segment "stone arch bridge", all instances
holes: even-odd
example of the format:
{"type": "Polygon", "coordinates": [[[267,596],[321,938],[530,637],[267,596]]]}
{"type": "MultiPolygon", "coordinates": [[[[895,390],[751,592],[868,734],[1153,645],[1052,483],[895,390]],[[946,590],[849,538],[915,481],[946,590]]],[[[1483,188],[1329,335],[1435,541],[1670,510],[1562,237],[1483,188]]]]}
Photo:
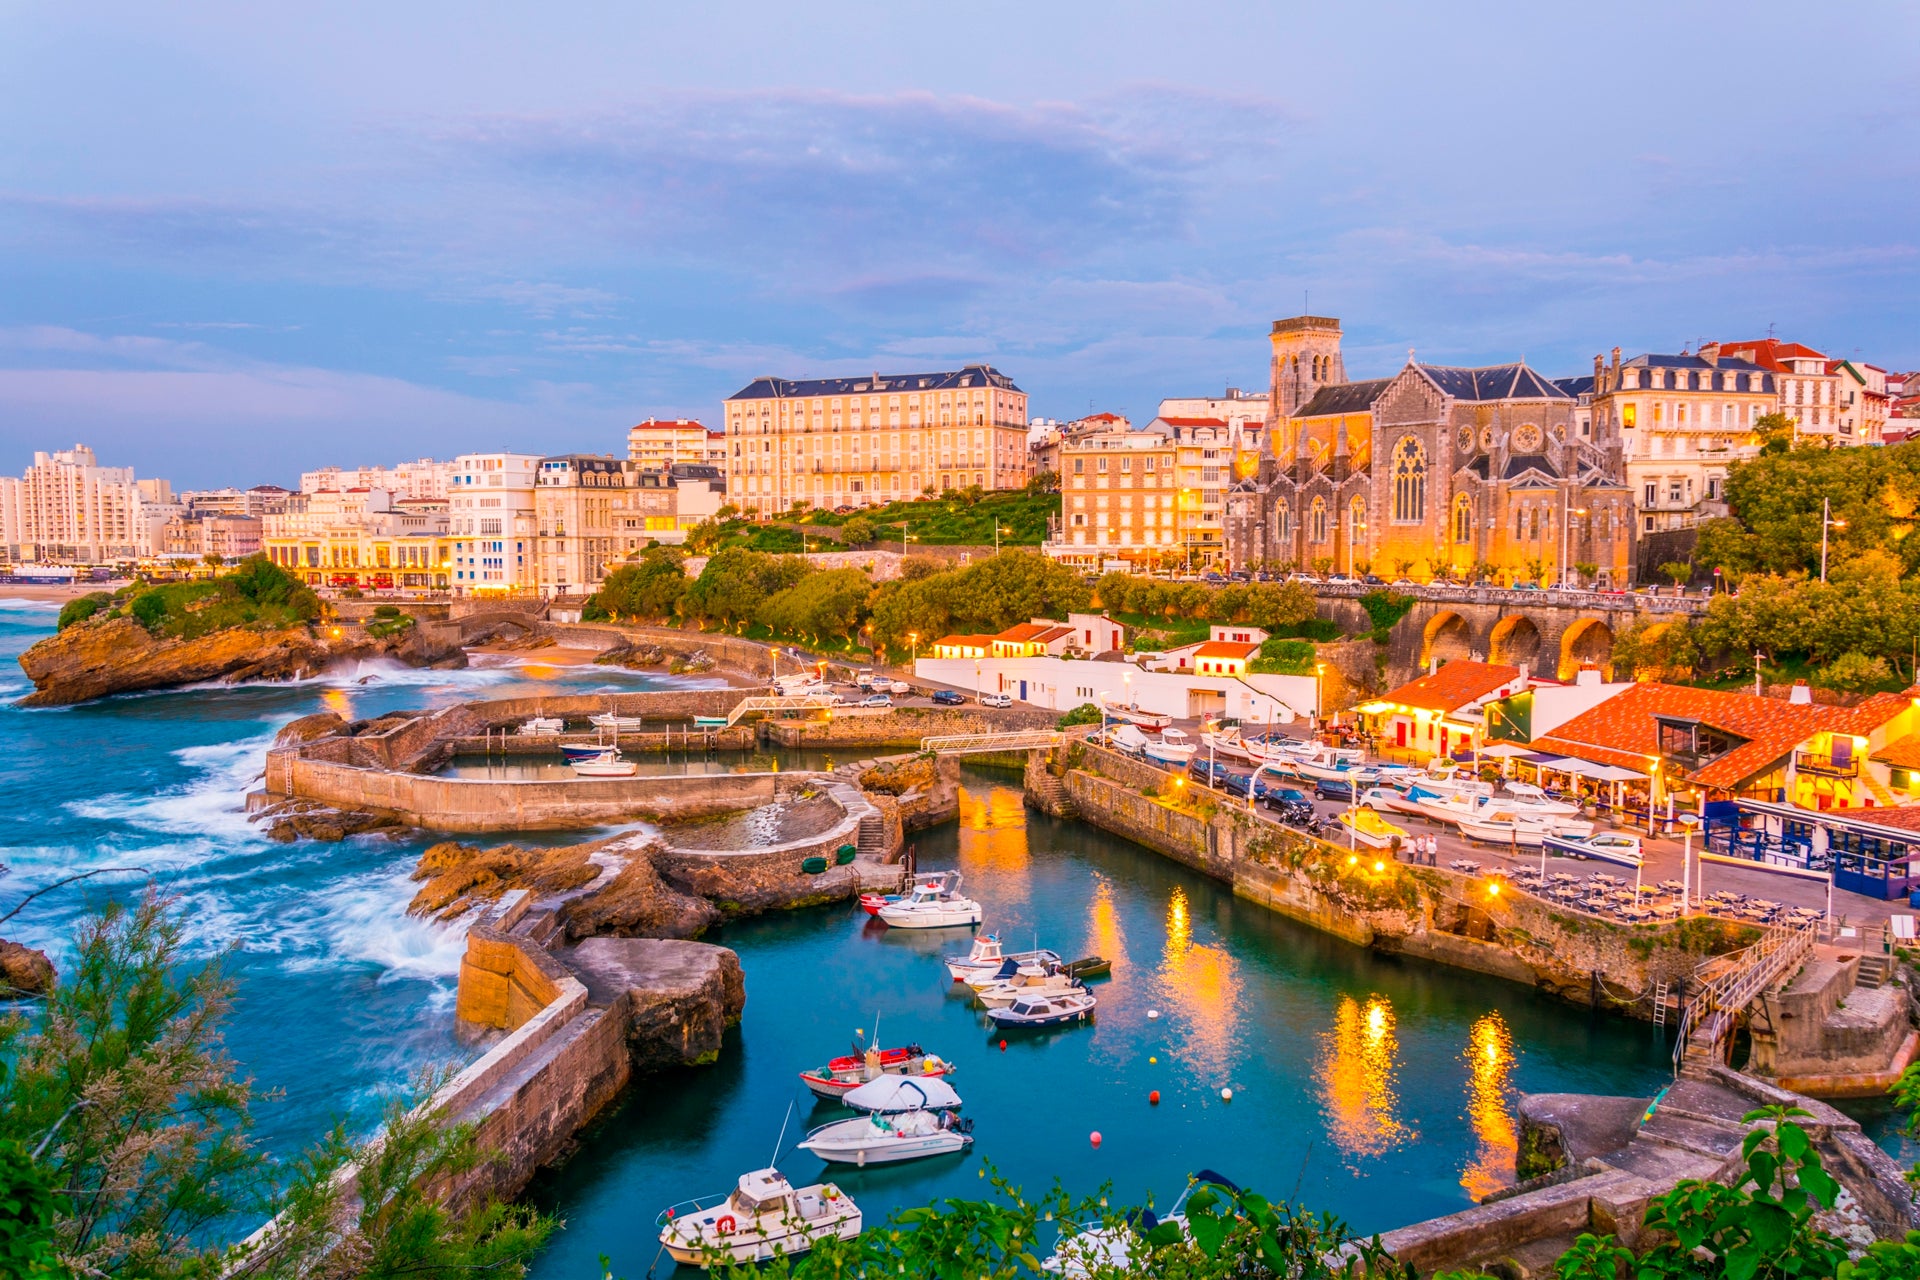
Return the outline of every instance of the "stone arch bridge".
{"type": "MultiPolygon", "coordinates": [[[[1613,639],[1641,620],[1663,627],[1704,613],[1705,600],[1591,592],[1548,592],[1488,587],[1415,588],[1416,605],[1390,630],[1386,677],[1390,687],[1414,678],[1434,662],[1461,658],[1520,665],[1546,677],[1571,680],[1583,663],[1592,662],[1608,672],[1613,639]]],[[[1363,590],[1324,588],[1316,592],[1322,613],[1351,631],[1366,631],[1371,621],[1357,601],[1363,590]]]]}

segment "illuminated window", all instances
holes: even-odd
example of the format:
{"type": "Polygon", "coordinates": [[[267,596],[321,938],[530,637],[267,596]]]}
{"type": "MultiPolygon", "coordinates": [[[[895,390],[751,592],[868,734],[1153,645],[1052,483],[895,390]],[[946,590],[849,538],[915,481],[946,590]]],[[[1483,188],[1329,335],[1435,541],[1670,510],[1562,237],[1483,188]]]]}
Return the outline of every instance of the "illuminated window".
{"type": "Polygon", "coordinates": [[[1391,471],[1393,482],[1393,522],[1398,523],[1418,523],[1424,520],[1427,469],[1424,449],[1414,436],[1403,437],[1394,450],[1391,471]]]}
{"type": "Polygon", "coordinates": [[[1470,500],[1462,494],[1455,502],[1453,527],[1454,541],[1461,544],[1469,543],[1472,539],[1472,506],[1470,500]]]}
{"type": "Polygon", "coordinates": [[[1310,514],[1310,541],[1317,543],[1325,543],[1328,539],[1328,517],[1327,506],[1323,498],[1316,497],[1313,501],[1310,514]]]}

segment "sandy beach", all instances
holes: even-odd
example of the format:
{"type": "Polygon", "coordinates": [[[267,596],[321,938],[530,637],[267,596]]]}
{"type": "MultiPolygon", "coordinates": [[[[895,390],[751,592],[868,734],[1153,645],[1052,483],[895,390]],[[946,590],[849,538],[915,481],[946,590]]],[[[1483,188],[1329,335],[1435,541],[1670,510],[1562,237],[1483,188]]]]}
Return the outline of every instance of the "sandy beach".
{"type": "Polygon", "coordinates": [[[0,584],[0,599],[19,599],[41,601],[65,601],[97,591],[113,591],[125,583],[84,583],[73,585],[37,584],[0,584]]]}
{"type": "Polygon", "coordinates": [[[566,647],[556,645],[532,649],[521,648],[509,643],[467,646],[468,654],[489,654],[511,659],[520,666],[541,665],[561,667],[591,664],[600,652],[594,649],[566,647]]]}

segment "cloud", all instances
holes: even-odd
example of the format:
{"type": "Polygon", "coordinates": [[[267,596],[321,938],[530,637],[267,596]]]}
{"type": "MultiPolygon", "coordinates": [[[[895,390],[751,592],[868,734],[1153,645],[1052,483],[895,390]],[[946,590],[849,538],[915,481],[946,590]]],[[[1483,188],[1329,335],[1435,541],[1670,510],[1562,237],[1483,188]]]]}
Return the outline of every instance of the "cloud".
{"type": "Polygon", "coordinates": [[[514,282],[475,286],[464,291],[465,297],[500,301],[524,310],[539,319],[549,320],[562,313],[575,317],[588,317],[606,314],[620,300],[619,295],[601,288],[569,286],[551,282],[514,282]]]}

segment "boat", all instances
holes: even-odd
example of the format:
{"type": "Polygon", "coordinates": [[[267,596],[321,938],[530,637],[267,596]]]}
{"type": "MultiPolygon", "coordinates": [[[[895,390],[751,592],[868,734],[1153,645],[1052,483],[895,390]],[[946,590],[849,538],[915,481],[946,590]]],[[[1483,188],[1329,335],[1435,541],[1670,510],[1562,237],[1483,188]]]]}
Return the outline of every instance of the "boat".
{"type": "Polygon", "coordinates": [[[1542,841],[1545,851],[1563,856],[1597,859],[1639,868],[1643,861],[1642,843],[1639,837],[1618,833],[1600,833],[1581,838],[1554,834],[1542,841]]]}
{"type": "Polygon", "coordinates": [[[1074,978],[1080,979],[1111,976],[1112,962],[1100,956],[1092,956],[1073,961],[1063,966],[1063,971],[1074,978]]]}
{"type": "Polygon", "coordinates": [[[985,976],[990,980],[1006,963],[1059,962],[1060,956],[1051,950],[1037,949],[1010,955],[1004,952],[998,934],[989,933],[975,938],[966,956],[948,955],[944,962],[952,979],[958,983],[985,976]]]}
{"type": "Polygon", "coordinates": [[[695,729],[706,731],[726,728],[729,724],[728,718],[720,716],[694,716],[691,723],[695,729]]]}
{"type": "Polygon", "coordinates": [[[915,1043],[904,1047],[888,1049],[869,1049],[862,1053],[833,1058],[823,1067],[799,1073],[802,1083],[818,1097],[831,1100],[842,1098],[859,1086],[884,1076],[945,1077],[954,1071],[954,1066],[934,1054],[927,1053],[915,1043]]]}
{"type": "Polygon", "coordinates": [[[639,766],[634,762],[622,759],[616,749],[602,749],[594,756],[568,762],[576,775],[583,778],[614,778],[634,776],[639,766]]]}
{"type": "Polygon", "coordinates": [[[1397,790],[1389,786],[1374,786],[1363,791],[1355,800],[1358,805],[1377,812],[1389,811],[1408,816],[1419,817],[1427,816],[1411,793],[1397,790]]]}
{"type": "Polygon", "coordinates": [[[1131,1255],[1134,1246],[1163,1224],[1173,1224],[1184,1237],[1186,1229],[1185,1203],[1194,1190],[1201,1185],[1218,1186],[1238,1195],[1240,1187],[1212,1170],[1201,1170],[1190,1177],[1188,1184],[1163,1218],[1149,1206],[1128,1214],[1124,1224],[1110,1227],[1097,1222],[1063,1230],[1053,1255],[1041,1264],[1045,1271],[1075,1280],[1082,1280],[1094,1274],[1113,1275],[1136,1272],[1131,1255]]]}
{"type": "Polygon", "coordinates": [[[1539,786],[1517,781],[1510,781],[1505,784],[1505,795],[1500,797],[1501,802],[1523,811],[1544,815],[1565,816],[1576,816],[1580,811],[1578,805],[1551,799],[1539,786]]]}
{"type": "Polygon", "coordinates": [[[828,1238],[853,1239],[862,1231],[862,1214],[854,1201],[830,1181],[795,1189],[777,1169],[769,1167],[742,1175],[732,1193],[703,1205],[698,1199],[667,1208],[656,1220],[661,1244],[677,1264],[705,1267],[713,1256],[739,1262],[763,1262],[808,1252],[817,1241],[828,1238]]]}
{"type": "Polygon", "coordinates": [[[1143,754],[1150,741],[1145,732],[1135,725],[1122,723],[1108,730],[1107,741],[1112,748],[1137,756],[1143,754]]]}
{"type": "Polygon", "coordinates": [[[1210,756],[1231,761],[1254,763],[1254,757],[1237,727],[1230,726],[1201,733],[1201,742],[1208,750],[1210,756]]]}
{"type": "Polygon", "coordinates": [[[1178,728],[1170,727],[1162,730],[1159,739],[1145,741],[1142,750],[1148,759],[1182,768],[1191,760],[1197,749],[1190,736],[1178,728]]]}
{"type": "Polygon", "coordinates": [[[557,735],[564,730],[564,721],[557,717],[536,716],[522,723],[516,730],[517,736],[542,736],[557,735]]]}
{"type": "Polygon", "coordinates": [[[813,1130],[797,1145],[829,1163],[852,1164],[861,1167],[961,1152],[972,1144],[971,1122],[959,1118],[960,1098],[945,1081],[886,1076],[860,1086],[841,1099],[846,1106],[867,1113],[856,1118],[829,1123],[813,1130]]]}
{"type": "Polygon", "coordinates": [[[1098,1002],[1097,997],[1083,988],[1055,994],[1021,996],[1004,1008],[990,1008],[986,1016],[1001,1028],[1039,1028],[1077,1023],[1090,1018],[1098,1002]]]}
{"type": "Polygon", "coordinates": [[[564,760],[569,763],[592,759],[601,755],[612,749],[607,743],[595,743],[593,744],[561,744],[560,750],[564,760]]]}
{"type": "Polygon", "coordinates": [[[1405,830],[1387,821],[1371,808],[1361,807],[1341,812],[1336,820],[1350,832],[1352,839],[1357,843],[1372,848],[1388,848],[1397,840],[1404,840],[1408,834],[1405,830]]]}
{"type": "MultiPolygon", "coordinates": [[[[871,891],[860,894],[858,900],[859,905],[869,915],[877,915],[881,908],[889,904],[903,901],[912,893],[910,888],[907,893],[885,894],[871,891]]],[[[945,872],[918,873],[914,879],[914,886],[924,883],[944,883],[945,872]]]]}
{"type": "Polygon", "coordinates": [[[645,724],[644,718],[636,716],[622,716],[609,712],[588,718],[590,723],[600,729],[609,729],[617,733],[631,733],[643,731],[645,724]]]}
{"type": "Polygon", "coordinates": [[[958,871],[947,871],[916,884],[910,893],[902,900],[884,905],[874,914],[891,927],[910,928],[938,928],[978,925],[983,917],[980,903],[962,896],[958,891],[962,876],[958,871]]]}
{"type": "Polygon", "coordinates": [[[1162,730],[1172,725],[1173,719],[1172,715],[1142,711],[1135,702],[1130,704],[1121,704],[1110,695],[1100,695],[1099,700],[1100,707],[1106,717],[1134,725],[1144,729],[1162,730]]]}
{"type": "Polygon", "coordinates": [[[1519,814],[1514,811],[1493,807],[1477,815],[1455,819],[1462,835],[1470,841],[1538,848],[1544,839],[1553,834],[1551,827],[1545,819],[1519,814]]]}
{"type": "Polygon", "coordinates": [[[1064,973],[1058,966],[1032,964],[1018,966],[1013,974],[975,989],[975,998],[989,1010],[1008,1007],[1017,1000],[1038,994],[1044,995],[1063,994],[1079,988],[1079,980],[1064,973]]]}
{"type": "Polygon", "coordinates": [[[1363,754],[1357,749],[1328,747],[1320,744],[1311,744],[1307,750],[1288,751],[1283,760],[1298,775],[1313,780],[1350,780],[1352,774],[1362,769],[1363,754]]]}

